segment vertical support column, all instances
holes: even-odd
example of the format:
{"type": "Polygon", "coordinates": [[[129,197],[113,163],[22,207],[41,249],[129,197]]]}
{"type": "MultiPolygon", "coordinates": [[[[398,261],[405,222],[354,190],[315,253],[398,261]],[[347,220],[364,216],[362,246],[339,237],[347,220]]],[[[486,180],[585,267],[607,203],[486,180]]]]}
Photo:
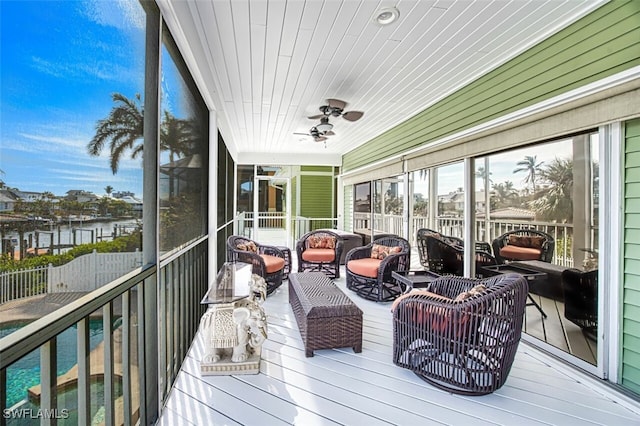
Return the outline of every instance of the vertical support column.
{"type": "Polygon", "coordinates": [[[623,286],[624,255],[623,250],[624,238],[624,191],[625,143],[623,135],[623,123],[618,122],[601,127],[599,133],[600,168],[599,175],[599,205],[608,207],[599,209],[599,223],[601,230],[598,235],[600,252],[598,275],[598,319],[597,368],[600,375],[613,383],[619,383],[620,337],[620,317],[623,286]]]}
{"type": "Polygon", "coordinates": [[[90,357],[89,322],[89,317],[86,317],[77,323],[77,355],[78,377],[77,381],[78,397],[78,424],[91,424],[90,405],[90,357]]]}
{"type": "MultiPolygon", "coordinates": [[[[208,170],[209,182],[208,187],[207,226],[208,244],[207,242],[208,254],[208,271],[215,271],[208,276],[208,286],[212,285],[216,275],[217,267],[217,209],[212,207],[217,200],[218,176],[217,170],[218,166],[218,142],[217,116],[215,111],[209,111],[209,157],[208,170]]],[[[257,192],[256,184],[254,185],[253,192],[257,192]]],[[[234,190],[236,194],[238,187],[234,185],[234,190]]],[[[234,202],[237,207],[236,196],[234,202]]],[[[237,180],[237,172],[236,174],[236,182],[237,180]]]]}
{"type": "Polygon", "coordinates": [[[41,395],[40,406],[43,412],[48,414],[43,416],[41,420],[41,425],[44,426],[56,425],[56,418],[51,414],[56,412],[57,406],[57,338],[55,337],[50,340],[41,346],[40,351],[40,361],[41,369],[40,373],[41,379],[41,395]]]}
{"type": "Polygon", "coordinates": [[[114,398],[115,394],[114,379],[114,356],[113,321],[113,309],[112,302],[109,303],[103,307],[103,340],[104,346],[103,359],[104,375],[103,377],[104,389],[105,425],[111,425],[115,424],[115,417],[114,398]]]}
{"type": "Polygon", "coordinates": [[[438,224],[436,220],[438,213],[438,196],[437,192],[438,182],[438,172],[436,168],[429,168],[428,171],[429,202],[429,216],[428,220],[429,226],[427,228],[438,231],[442,231],[438,228],[438,224]]]}
{"type": "Polygon", "coordinates": [[[123,400],[123,421],[125,426],[131,426],[132,401],[131,388],[131,359],[130,355],[131,347],[131,338],[130,334],[131,326],[131,306],[130,302],[131,294],[130,290],[122,294],[122,322],[121,357],[123,400]]]}
{"type": "MultiPolygon", "coordinates": [[[[143,261],[145,265],[158,263],[159,224],[159,171],[160,102],[161,42],[162,18],[156,4],[149,2],[142,2],[147,14],[145,48],[146,59],[145,68],[145,80],[143,145],[144,149],[143,164],[144,173],[143,180],[143,221],[144,225],[143,238],[143,261]]],[[[158,374],[158,331],[159,327],[158,306],[158,274],[152,278],[146,279],[143,285],[144,289],[143,306],[139,311],[140,318],[145,328],[139,327],[141,349],[139,370],[141,379],[140,412],[140,423],[144,425],[153,424],[157,420],[160,408],[158,374]]]]}
{"type": "MultiPolygon", "coordinates": [[[[574,260],[574,267],[580,268],[585,258],[586,252],[582,249],[591,247],[591,238],[592,210],[591,206],[592,192],[592,186],[590,138],[588,134],[574,136],[572,141],[573,153],[573,189],[572,193],[573,205],[573,226],[572,253],[556,253],[564,258],[567,254],[571,255],[574,260]]],[[[566,243],[568,236],[564,235],[565,243],[562,250],[566,251],[566,243]]],[[[558,250],[558,246],[556,242],[556,250],[558,250]]]]}
{"type": "Polygon", "coordinates": [[[475,162],[474,158],[465,158],[464,163],[464,211],[463,216],[464,230],[463,234],[464,246],[464,277],[475,277],[475,187],[475,162]]]}

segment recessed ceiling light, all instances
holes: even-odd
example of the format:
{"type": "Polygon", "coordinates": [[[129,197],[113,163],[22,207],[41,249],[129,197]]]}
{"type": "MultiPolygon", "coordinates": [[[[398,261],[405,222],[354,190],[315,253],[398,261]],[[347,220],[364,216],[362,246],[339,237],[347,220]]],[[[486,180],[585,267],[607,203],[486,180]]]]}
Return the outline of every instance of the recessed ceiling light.
{"type": "Polygon", "coordinates": [[[375,18],[375,22],[380,25],[388,25],[396,21],[399,17],[399,12],[397,8],[393,7],[385,8],[379,10],[376,14],[375,18]]]}

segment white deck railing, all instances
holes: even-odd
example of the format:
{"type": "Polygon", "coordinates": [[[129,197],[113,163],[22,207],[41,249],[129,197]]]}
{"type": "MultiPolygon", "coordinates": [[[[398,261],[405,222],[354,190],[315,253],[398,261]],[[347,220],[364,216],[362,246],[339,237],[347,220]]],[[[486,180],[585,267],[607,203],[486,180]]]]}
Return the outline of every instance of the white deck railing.
{"type": "MultiPolygon", "coordinates": [[[[573,225],[538,221],[493,220],[476,219],[476,240],[490,243],[497,237],[509,231],[516,229],[533,229],[546,232],[555,238],[554,264],[570,267],[574,265],[571,250],[571,242],[573,238],[573,225]]],[[[403,217],[399,215],[387,215],[375,214],[373,218],[373,229],[386,232],[402,235],[403,231],[403,217]]],[[[462,218],[453,218],[437,217],[435,228],[443,234],[463,238],[464,232],[464,222],[462,218]]],[[[354,213],[354,229],[371,229],[371,215],[367,213],[354,213]]],[[[419,228],[430,228],[428,217],[413,217],[410,229],[413,229],[412,245],[416,246],[415,233],[419,228]]]]}
{"type": "Polygon", "coordinates": [[[142,265],[142,252],[98,253],[94,250],[92,253],[81,256],[61,266],[55,266],[51,265],[28,269],[4,272],[0,273],[0,304],[13,300],[48,293],[71,292],[87,292],[92,291],[112,281],[142,265]]]}
{"type": "MultiPolygon", "coordinates": [[[[64,416],[70,410],[75,410],[78,424],[92,424],[91,407],[101,406],[103,424],[154,424],[172,386],[197,330],[204,308],[200,301],[207,289],[207,238],[203,237],[170,255],[159,264],[138,268],[106,285],[0,339],[0,411],[5,417],[20,408],[6,406],[7,386],[13,364],[29,356],[32,351],[38,350],[40,359],[40,396],[37,412],[64,416]],[[61,383],[65,376],[58,377],[58,336],[69,328],[75,328],[77,336],[77,362],[74,382],[77,387],[77,399],[58,398],[57,393],[71,383],[61,383]],[[98,364],[91,355],[89,317],[97,314],[102,316],[103,342],[96,348],[98,364]],[[103,377],[104,396],[97,400],[95,391],[90,387],[97,377],[103,377]],[[122,396],[116,396],[116,388],[121,388],[122,396]]],[[[55,424],[55,420],[47,415],[41,418],[41,424],[55,424]]]]}

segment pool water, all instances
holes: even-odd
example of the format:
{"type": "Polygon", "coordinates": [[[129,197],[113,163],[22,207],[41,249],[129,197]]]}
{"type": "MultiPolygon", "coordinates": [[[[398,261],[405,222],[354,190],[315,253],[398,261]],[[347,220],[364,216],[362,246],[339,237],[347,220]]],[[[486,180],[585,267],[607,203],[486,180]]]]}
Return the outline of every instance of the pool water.
{"type": "MultiPolygon", "coordinates": [[[[40,350],[36,349],[7,368],[7,397],[6,406],[10,408],[21,401],[28,399],[27,390],[31,387],[40,383],[40,350]]],[[[57,374],[60,375],[65,373],[77,363],[77,326],[73,326],[60,334],[57,339],[57,374]]],[[[103,339],[102,320],[90,320],[89,332],[90,348],[92,351],[103,339]]],[[[26,325],[22,323],[0,328],[0,338],[4,337],[26,325]]]]}

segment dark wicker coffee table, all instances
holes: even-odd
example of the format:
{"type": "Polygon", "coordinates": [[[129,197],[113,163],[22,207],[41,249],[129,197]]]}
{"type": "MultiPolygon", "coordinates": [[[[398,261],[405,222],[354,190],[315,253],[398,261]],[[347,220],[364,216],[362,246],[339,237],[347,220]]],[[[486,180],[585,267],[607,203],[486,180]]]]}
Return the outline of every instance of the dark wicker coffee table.
{"type": "Polygon", "coordinates": [[[311,357],[315,349],[328,349],[344,347],[352,347],[355,353],[362,352],[362,312],[323,272],[308,272],[306,273],[293,273],[289,275],[289,301],[297,321],[305,348],[305,357],[311,357]]]}

